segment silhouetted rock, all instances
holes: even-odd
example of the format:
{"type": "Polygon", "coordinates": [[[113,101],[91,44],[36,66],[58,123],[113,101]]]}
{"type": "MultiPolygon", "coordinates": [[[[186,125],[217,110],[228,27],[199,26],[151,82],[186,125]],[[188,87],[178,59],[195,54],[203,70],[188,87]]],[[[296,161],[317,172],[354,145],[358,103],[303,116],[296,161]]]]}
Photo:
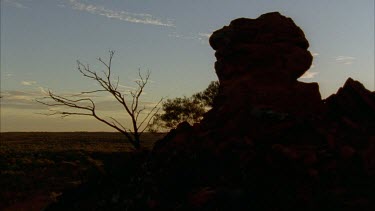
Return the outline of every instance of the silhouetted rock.
{"type": "Polygon", "coordinates": [[[217,59],[215,67],[220,83],[219,94],[215,101],[212,109],[205,114],[201,123],[193,126],[183,123],[155,145],[151,167],[158,192],[151,196],[158,197],[163,203],[159,204],[160,209],[180,208],[179,210],[190,209],[213,210],[248,209],[260,210],[318,210],[322,209],[343,210],[372,209],[374,205],[370,187],[374,187],[374,158],[370,154],[374,149],[374,143],[369,147],[370,142],[374,142],[375,95],[363,87],[359,82],[349,79],[337,94],[322,101],[317,83],[303,83],[296,80],[311,66],[312,56],[307,49],[309,45],[301,29],[289,18],[283,16],[276,12],[265,14],[256,19],[239,18],[211,35],[210,44],[216,51],[215,55],[217,59]],[[170,207],[169,200],[176,203],[170,207]]]}
{"type": "Polygon", "coordinates": [[[214,32],[210,38],[210,44],[216,52],[215,55],[217,59],[215,66],[217,74],[221,83],[236,77],[242,77],[250,72],[253,76],[260,77],[258,80],[263,79],[274,81],[287,80],[294,80],[301,76],[308,69],[312,63],[312,57],[310,53],[307,49],[309,45],[302,30],[294,23],[292,19],[282,16],[277,12],[265,14],[256,19],[240,18],[232,21],[229,26],[226,26],[219,30],[214,32]]]}
{"type": "Polygon", "coordinates": [[[338,90],[337,94],[333,94],[324,101],[327,106],[329,111],[329,115],[334,119],[345,122],[348,126],[362,130],[375,131],[375,92],[371,92],[364,87],[361,83],[350,78],[345,82],[343,87],[338,90]]]}
{"type": "Polygon", "coordinates": [[[226,26],[219,30],[214,32],[210,38],[210,43],[216,51],[215,55],[217,59],[215,63],[215,68],[221,85],[219,96],[220,101],[214,107],[214,114],[219,115],[217,111],[223,110],[226,112],[231,109],[238,110],[249,110],[246,106],[253,106],[262,107],[279,112],[307,114],[320,109],[322,105],[318,84],[297,82],[297,78],[307,71],[312,62],[312,57],[310,53],[307,49],[309,44],[300,28],[294,24],[292,20],[281,15],[276,12],[263,15],[256,19],[249,19],[241,18],[232,21],[229,26],[226,26]]]}
{"type": "MultiPolygon", "coordinates": [[[[115,188],[105,201],[110,208],[137,210],[374,210],[375,195],[373,191],[375,187],[375,93],[367,90],[359,82],[349,79],[339,91],[325,100],[321,100],[318,83],[303,83],[296,80],[311,66],[312,57],[308,49],[309,45],[302,30],[290,19],[275,12],[262,15],[256,19],[241,18],[234,20],[227,26],[213,33],[210,39],[210,44],[216,51],[215,55],[217,59],[215,67],[220,83],[219,92],[212,109],[205,114],[201,123],[192,126],[185,122],[169,132],[164,138],[156,143],[149,160],[142,165],[142,174],[137,174],[127,187],[133,187],[122,191],[115,188]]],[[[98,209],[103,207],[93,205],[92,209],[98,209]]]]}

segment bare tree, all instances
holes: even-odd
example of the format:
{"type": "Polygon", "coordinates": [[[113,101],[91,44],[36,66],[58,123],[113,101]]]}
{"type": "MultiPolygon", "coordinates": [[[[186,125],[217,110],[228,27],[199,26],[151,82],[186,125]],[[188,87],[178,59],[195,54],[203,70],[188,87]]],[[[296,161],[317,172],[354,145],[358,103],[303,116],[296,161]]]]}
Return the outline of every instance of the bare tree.
{"type": "Polygon", "coordinates": [[[88,64],[84,64],[77,60],[77,70],[85,77],[96,81],[101,88],[96,90],[80,92],[80,93],[69,97],[65,97],[61,95],[56,94],[49,90],[48,92],[48,96],[37,100],[37,102],[50,107],[62,107],[66,109],[64,111],[53,109],[48,113],[43,113],[48,116],[57,115],[64,117],[76,115],[79,116],[91,116],[122,133],[127,139],[136,149],[140,149],[140,138],[142,134],[149,126],[150,122],[160,109],[159,106],[163,99],[162,97],[151,110],[146,111],[146,107],[140,105],[140,99],[145,87],[149,81],[150,71],[143,75],[139,68],[138,73],[139,79],[135,81],[137,88],[127,93],[122,93],[119,89],[119,76],[116,81],[112,79],[112,60],[114,55],[114,51],[109,51],[109,58],[108,62],[103,61],[100,57],[97,60],[105,66],[105,70],[100,74],[91,70],[88,64]],[[127,128],[121,123],[113,117],[103,117],[98,114],[95,102],[88,94],[98,93],[101,92],[109,93],[120,104],[131,119],[132,129],[127,128]],[[69,111],[73,109],[75,111],[69,111]]]}

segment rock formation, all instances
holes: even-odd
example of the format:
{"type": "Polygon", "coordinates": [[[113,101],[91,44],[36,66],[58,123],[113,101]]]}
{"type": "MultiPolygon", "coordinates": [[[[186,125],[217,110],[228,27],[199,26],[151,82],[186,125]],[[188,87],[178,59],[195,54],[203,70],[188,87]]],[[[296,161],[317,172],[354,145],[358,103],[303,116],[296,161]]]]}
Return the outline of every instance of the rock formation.
{"type": "Polygon", "coordinates": [[[292,20],[283,16],[278,13],[269,13],[259,17],[258,19],[249,19],[241,18],[233,21],[227,26],[213,33],[210,39],[210,44],[216,52],[215,55],[217,59],[215,67],[221,86],[221,91],[220,96],[222,100],[215,108],[219,106],[235,108],[236,106],[244,110],[245,105],[254,105],[271,109],[277,111],[291,113],[310,113],[321,107],[321,99],[317,83],[305,84],[307,83],[297,82],[297,78],[304,74],[309,68],[312,62],[312,54],[307,50],[309,44],[300,28],[296,26],[292,20]]]}
{"type": "Polygon", "coordinates": [[[255,210],[313,210],[328,209],[352,210],[373,207],[368,187],[374,187],[374,159],[369,150],[371,145],[374,153],[374,144],[375,96],[358,82],[351,79],[334,95],[325,100],[321,99],[318,83],[304,83],[296,80],[309,69],[313,58],[308,50],[309,44],[300,28],[290,19],[276,12],[263,15],[256,19],[239,18],[211,35],[210,44],[216,52],[215,68],[220,82],[219,94],[212,109],[206,113],[201,123],[193,126],[183,123],[155,145],[153,153],[152,169],[156,190],[153,195],[160,204],[159,208],[166,209],[176,208],[177,204],[171,205],[167,200],[173,200],[185,209],[220,210],[246,209],[255,210]]]}
{"type": "Polygon", "coordinates": [[[155,144],[151,157],[143,166],[143,174],[132,181],[132,194],[127,190],[113,190],[121,199],[121,204],[113,204],[109,197],[106,209],[120,207],[132,210],[374,210],[375,168],[375,93],[367,90],[359,82],[349,79],[339,91],[325,100],[321,99],[318,83],[304,83],[296,80],[309,69],[313,58],[308,50],[309,44],[303,32],[291,19],[275,12],[262,15],[256,19],[239,18],[211,35],[210,44],[216,52],[215,68],[220,82],[219,94],[214,102],[213,108],[206,113],[201,123],[192,126],[187,123],[182,123],[155,144]]]}

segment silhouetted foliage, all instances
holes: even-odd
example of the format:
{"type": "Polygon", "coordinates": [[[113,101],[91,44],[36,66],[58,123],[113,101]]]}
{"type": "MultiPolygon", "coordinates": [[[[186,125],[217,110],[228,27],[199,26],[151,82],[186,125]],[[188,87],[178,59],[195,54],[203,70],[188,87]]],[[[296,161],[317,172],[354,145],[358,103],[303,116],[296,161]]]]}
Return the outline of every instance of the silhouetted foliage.
{"type": "Polygon", "coordinates": [[[163,98],[153,107],[151,109],[147,110],[145,106],[140,106],[140,98],[149,79],[150,75],[149,71],[143,75],[139,69],[138,74],[138,79],[134,81],[137,85],[136,89],[123,93],[119,90],[119,77],[115,80],[112,79],[112,60],[114,55],[114,51],[109,51],[109,59],[107,63],[100,58],[96,59],[105,66],[105,70],[101,74],[91,70],[89,65],[77,61],[77,70],[85,77],[91,79],[97,82],[101,89],[82,92],[78,94],[67,97],[56,94],[49,90],[47,97],[35,100],[44,105],[51,107],[61,107],[68,110],[48,110],[51,112],[44,114],[49,116],[54,115],[60,115],[61,117],[74,116],[91,116],[122,133],[127,139],[136,149],[140,149],[140,137],[145,130],[150,126],[150,123],[159,110],[159,105],[163,99],[163,98]],[[104,117],[98,114],[95,102],[88,94],[100,93],[102,92],[111,94],[116,101],[120,104],[131,119],[132,128],[127,128],[115,118],[111,117],[104,117]],[[71,108],[79,111],[70,111],[71,108]]]}
{"type": "Polygon", "coordinates": [[[212,81],[207,88],[203,91],[195,94],[190,97],[188,97],[169,99],[162,104],[162,109],[163,113],[159,114],[156,114],[150,127],[150,131],[155,132],[160,130],[171,129],[176,127],[180,123],[185,121],[191,124],[197,123],[202,119],[205,112],[212,107],[214,100],[218,93],[219,87],[219,81],[212,81]]]}
{"type": "Polygon", "coordinates": [[[215,97],[218,95],[219,89],[219,81],[212,81],[209,85],[204,91],[194,94],[192,97],[203,103],[204,106],[207,106],[212,107],[214,102],[215,97]]]}

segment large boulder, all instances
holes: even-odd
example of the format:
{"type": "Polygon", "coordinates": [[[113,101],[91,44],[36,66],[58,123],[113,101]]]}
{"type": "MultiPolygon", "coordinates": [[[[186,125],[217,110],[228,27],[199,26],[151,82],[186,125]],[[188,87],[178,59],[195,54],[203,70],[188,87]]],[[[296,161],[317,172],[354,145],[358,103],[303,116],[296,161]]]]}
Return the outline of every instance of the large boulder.
{"type": "Polygon", "coordinates": [[[280,112],[303,114],[310,114],[322,108],[321,97],[319,91],[319,87],[317,83],[306,83],[298,82],[297,78],[304,74],[309,68],[312,62],[312,54],[306,49],[310,46],[302,30],[289,18],[283,16],[277,12],[262,15],[256,19],[250,19],[242,18],[234,20],[227,26],[214,32],[210,38],[210,44],[216,51],[215,55],[217,59],[215,63],[215,67],[220,83],[219,101],[214,107],[215,112],[219,117],[218,110],[227,110],[226,107],[243,110],[249,106],[254,106],[263,107],[280,112]]]}
{"type": "Polygon", "coordinates": [[[264,78],[275,82],[275,77],[282,77],[278,80],[294,80],[303,75],[309,68],[312,63],[312,56],[308,50],[309,44],[302,30],[291,19],[281,15],[277,12],[265,14],[256,19],[240,18],[232,21],[229,26],[226,26],[219,30],[214,32],[210,38],[210,44],[216,52],[215,55],[217,59],[215,67],[218,77],[221,83],[236,77],[242,77],[248,73],[250,73],[255,76],[264,78]]]}

